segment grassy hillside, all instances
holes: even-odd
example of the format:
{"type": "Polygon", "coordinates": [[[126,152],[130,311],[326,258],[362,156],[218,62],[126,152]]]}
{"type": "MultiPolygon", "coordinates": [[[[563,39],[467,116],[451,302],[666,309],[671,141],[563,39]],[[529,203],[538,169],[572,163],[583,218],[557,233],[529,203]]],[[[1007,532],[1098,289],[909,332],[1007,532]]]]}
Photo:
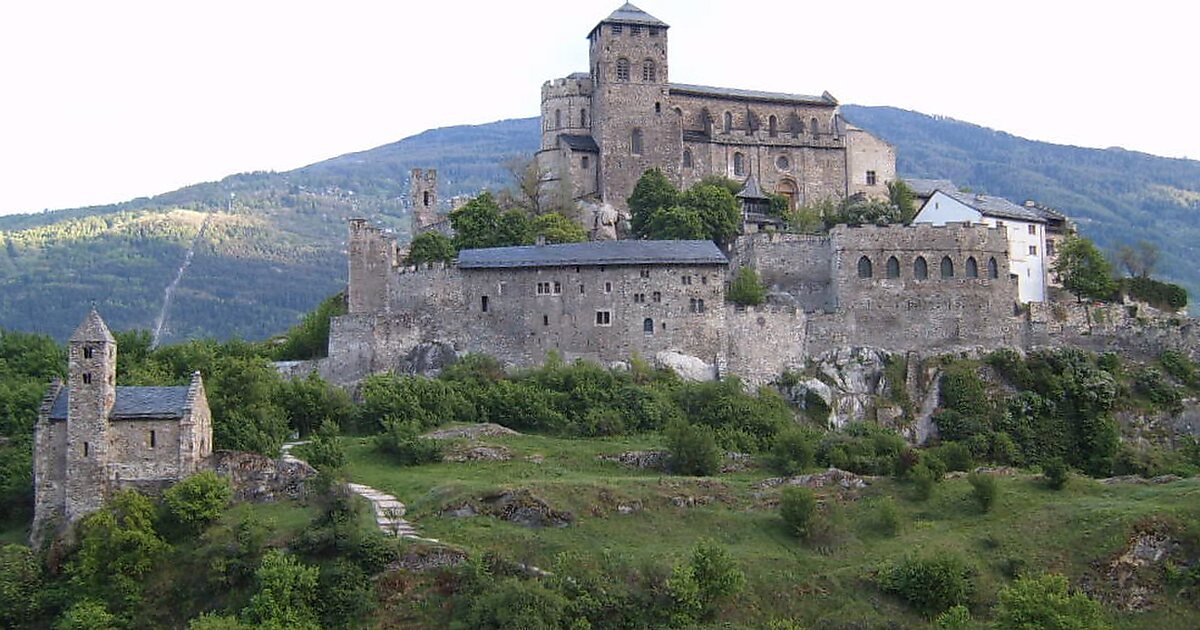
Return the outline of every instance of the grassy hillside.
{"type": "MultiPolygon", "coordinates": [[[[362,440],[350,441],[349,478],[394,494],[409,505],[409,515],[423,533],[476,554],[489,553],[553,571],[580,572],[605,562],[632,567],[669,566],[686,558],[697,541],[709,538],[726,547],[747,577],[747,588],[716,617],[736,627],[765,627],[767,619],[791,619],[808,628],[868,628],[927,627],[928,621],[898,598],[881,592],[876,583],[877,572],[907,556],[959,555],[972,569],[975,588],[970,607],[977,618],[988,618],[1000,589],[1019,573],[1058,572],[1104,599],[1118,590],[1104,575],[1105,564],[1125,551],[1130,537],[1155,523],[1189,523],[1200,517],[1200,484],[1194,479],[1162,485],[1107,485],[1076,477],[1063,492],[1050,490],[1027,472],[999,477],[999,500],[990,513],[982,513],[970,496],[970,485],[962,477],[942,482],[929,501],[915,500],[910,485],[887,478],[872,478],[865,489],[818,488],[819,498],[841,512],[831,537],[819,544],[805,544],[790,534],[778,514],[779,487],[760,487],[772,472],[755,468],[703,478],[673,476],[597,460],[597,456],[660,445],[653,437],[568,439],[533,436],[485,437],[485,444],[509,449],[514,459],[397,467],[362,440]],[[483,505],[485,497],[524,489],[556,511],[570,513],[573,521],[565,527],[532,528],[491,515],[452,516],[463,504],[483,505]],[[894,536],[879,520],[882,503],[895,504],[900,525],[894,536]]],[[[1107,611],[1116,628],[1194,628],[1200,621],[1200,611],[1162,583],[1160,572],[1151,585],[1151,613],[1107,611]]],[[[419,627],[438,627],[445,621],[434,608],[380,596],[394,604],[384,615],[405,618],[419,627]]]]}
{"type": "MultiPolygon", "coordinates": [[[[94,300],[117,329],[153,328],[169,286],[206,217],[210,217],[190,266],[178,286],[166,320],[165,341],[205,336],[263,338],[288,326],[345,282],[345,220],[362,215],[407,236],[407,177],[411,168],[438,168],[443,198],[508,184],[503,162],[514,156],[531,154],[538,146],[538,119],[528,118],[432,130],[370,150],[342,156],[284,173],[246,173],[120,204],[0,218],[0,327],[49,333],[61,339],[69,334],[87,303],[94,300]]],[[[891,108],[845,106],[846,117],[897,145],[902,176],[951,178],[960,185],[1018,200],[1032,198],[1059,208],[1079,220],[1083,233],[1108,248],[1143,238],[1159,244],[1163,251],[1160,273],[1200,296],[1200,270],[1191,264],[1200,232],[1200,162],[1162,158],[1120,150],[1098,150],[1039,143],[966,123],[891,108]]]]}

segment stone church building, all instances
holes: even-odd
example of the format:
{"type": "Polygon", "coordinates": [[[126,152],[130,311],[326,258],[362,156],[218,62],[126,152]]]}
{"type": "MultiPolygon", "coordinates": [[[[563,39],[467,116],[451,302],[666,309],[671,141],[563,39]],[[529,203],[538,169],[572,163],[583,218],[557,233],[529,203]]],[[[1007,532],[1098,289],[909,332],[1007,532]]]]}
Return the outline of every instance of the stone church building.
{"type": "Polygon", "coordinates": [[[199,372],[193,375],[190,385],[167,387],[136,387],[116,386],[117,343],[99,314],[93,309],[68,341],[68,382],[53,382],[43,401],[35,429],[34,469],[35,513],[32,531],[35,542],[47,533],[47,529],[69,524],[102,507],[111,494],[128,488],[156,492],[202,469],[213,450],[211,414],[199,372]]]}
{"type": "Polygon", "coordinates": [[[627,2],[593,28],[588,36],[590,69],[544,83],[541,98],[542,139],[536,161],[542,175],[542,194],[563,199],[602,202],[623,213],[635,183],[647,169],[660,168],[678,187],[687,187],[710,175],[723,175],[742,182],[753,176],[765,192],[786,196],[793,206],[860,193],[880,197],[887,195],[886,183],[895,179],[895,150],[891,145],[847,123],[839,114],[838,101],[827,92],[816,96],[673,83],[669,82],[668,25],[627,2]]]}

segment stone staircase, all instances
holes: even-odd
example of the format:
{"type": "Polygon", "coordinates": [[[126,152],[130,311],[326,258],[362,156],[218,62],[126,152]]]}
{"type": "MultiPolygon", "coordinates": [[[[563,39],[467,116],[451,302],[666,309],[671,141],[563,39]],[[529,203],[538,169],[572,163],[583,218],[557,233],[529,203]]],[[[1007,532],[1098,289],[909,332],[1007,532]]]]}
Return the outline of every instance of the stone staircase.
{"type": "MultiPolygon", "coordinates": [[[[438,543],[437,539],[425,538],[420,536],[414,525],[405,519],[406,507],[393,496],[366,485],[354,483],[346,483],[347,487],[352,493],[364,498],[371,504],[376,523],[380,530],[389,536],[434,543],[438,543]]],[[[291,454],[291,449],[306,442],[290,442],[283,445],[282,449],[282,457],[284,461],[298,462],[302,461],[291,454]]]]}

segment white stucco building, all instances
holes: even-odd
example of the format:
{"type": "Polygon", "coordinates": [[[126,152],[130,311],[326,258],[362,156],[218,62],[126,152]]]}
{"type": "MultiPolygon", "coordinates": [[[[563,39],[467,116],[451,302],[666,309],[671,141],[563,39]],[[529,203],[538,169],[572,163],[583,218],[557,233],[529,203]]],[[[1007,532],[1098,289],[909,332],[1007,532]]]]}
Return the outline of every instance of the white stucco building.
{"type": "Polygon", "coordinates": [[[1002,198],[947,190],[936,190],[921,207],[913,222],[943,225],[949,222],[965,222],[1006,228],[1009,241],[1010,274],[1017,278],[1019,300],[1024,303],[1045,301],[1049,270],[1046,254],[1047,217],[1037,207],[1021,206],[1002,198]]]}

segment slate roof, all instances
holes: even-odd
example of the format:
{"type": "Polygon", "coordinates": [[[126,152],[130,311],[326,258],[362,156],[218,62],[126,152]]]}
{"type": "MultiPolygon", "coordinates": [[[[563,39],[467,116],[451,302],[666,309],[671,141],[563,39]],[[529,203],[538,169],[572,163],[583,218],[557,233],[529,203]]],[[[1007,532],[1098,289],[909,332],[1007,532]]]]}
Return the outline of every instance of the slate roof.
{"type": "Polygon", "coordinates": [[[946,179],[936,179],[904,178],[903,181],[917,196],[928,197],[938,190],[947,191],[955,191],[959,188],[950,180],[946,179]]]}
{"type": "Polygon", "coordinates": [[[1045,217],[1039,212],[1034,209],[1015,204],[1009,200],[999,197],[943,190],[938,190],[986,216],[1033,222],[1046,222],[1045,217]]]}
{"type": "Polygon", "coordinates": [[[656,18],[630,3],[628,1],[607,17],[603,22],[615,22],[656,26],[664,27],[668,27],[667,24],[656,18]]]}
{"type": "Polygon", "coordinates": [[[827,92],[819,96],[782,93],[687,84],[671,83],[669,87],[670,94],[679,94],[742,99],[746,100],[824,105],[837,105],[837,100],[827,92]]]}
{"type": "Polygon", "coordinates": [[[115,339],[111,334],[108,328],[94,307],[93,307],[80,325],[70,337],[70,341],[74,342],[78,341],[89,342],[102,342],[115,343],[115,339]]]}
{"type": "MultiPolygon", "coordinates": [[[[178,419],[183,417],[187,402],[189,386],[150,387],[144,386],[124,386],[116,388],[116,398],[109,417],[110,420],[167,419],[178,419]]],[[[49,418],[56,421],[66,421],[68,413],[68,390],[64,387],[54,401],[50,411],[49,418]]]]}
{"type": "Polygon", "coordinates": [[[727,264],[728,260],[713,242],[694,240],[619,240],[550,245],[519,246],[464,250],[459,253],[458,268],[485,268],[551,267],[580,265],[697,264],[727,264]]]}
{"type": "Polygon", "coordinates": [[[559,134],[559,139],[566,143],[571,150],[599,153],[599,148],[593,137],[589,135],[559,134]]]}
{"type": "Polygon", "coordinates": [[[736,197],[742,199],[765,200],[769,199],[762,191],[755,177],[752,175],[747,178],[741,191],[737,193],[736,197]]]}

